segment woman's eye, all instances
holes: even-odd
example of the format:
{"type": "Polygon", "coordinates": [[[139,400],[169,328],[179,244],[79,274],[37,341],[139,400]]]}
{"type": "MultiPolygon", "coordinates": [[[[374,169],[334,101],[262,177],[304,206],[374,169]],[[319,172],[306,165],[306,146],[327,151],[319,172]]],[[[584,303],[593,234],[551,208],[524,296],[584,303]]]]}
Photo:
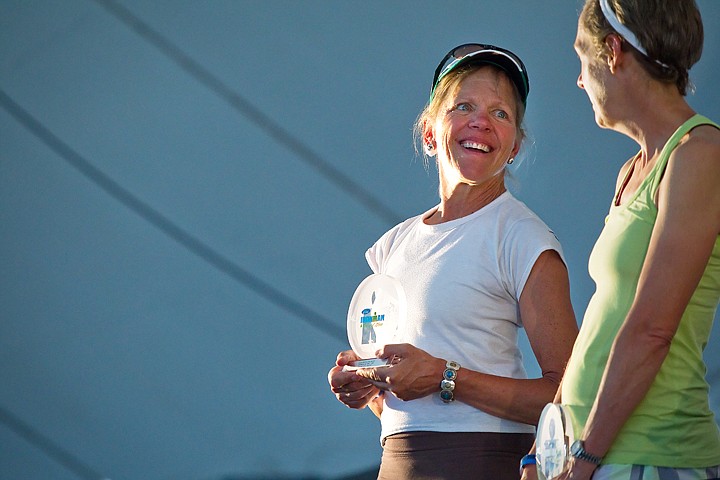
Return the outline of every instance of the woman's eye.
{"type": "Polygon", "coordinates": [[[509,118],[509,114],[506,112],[502,110],[497,110],[496,112],[496,116],[503,119],[507,119],[509,118]]]}
{"type": "Polygon", "coordinates": [[[455,106],[455,110],[465,112],[470,111],[471,109],[470,105],[466,103],[460,103],[455,106]]]}

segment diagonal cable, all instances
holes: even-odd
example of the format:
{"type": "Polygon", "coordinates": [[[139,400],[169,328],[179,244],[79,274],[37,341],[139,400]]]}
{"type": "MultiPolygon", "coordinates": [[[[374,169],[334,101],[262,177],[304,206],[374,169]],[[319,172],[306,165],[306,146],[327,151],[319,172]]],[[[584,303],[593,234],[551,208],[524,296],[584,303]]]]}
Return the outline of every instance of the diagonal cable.
{"type": "Polygon", "coordinates": [[[71,453],[64,449],[5,409],[0,406],[0,422],[33,445],[41,450],[48,456],[72,472],[79,478],[86,480],[110,480],[86,464],[71,453]]]}
{"type": "Polygon", "coordinates": [[[160,212],[141,200],[89,162],[54,134],[0,89],[0,106],[52,150],[86,177],[111,196],[197,256],[275,305],[298,317],[332,337],[342,341],[346,341],[344,330],[320,313],[302,304],[228,259],[197,238],[174,223],[160,212]]]}
{"type": "Polygon", "coordinates": [[[307,164],[314,168],[322,175],[359,202],[367,209],[392,226],[401,220],[400,215],[379,201],[374,194],[335,167],[256,107],[248,100],[234,91],[215,75],[126,8],[113,0],[94,0],[120,21],[140,35],[144,39],[153,45],[176,64],[217,95],[279,143],[295,154],[307,164]]]}

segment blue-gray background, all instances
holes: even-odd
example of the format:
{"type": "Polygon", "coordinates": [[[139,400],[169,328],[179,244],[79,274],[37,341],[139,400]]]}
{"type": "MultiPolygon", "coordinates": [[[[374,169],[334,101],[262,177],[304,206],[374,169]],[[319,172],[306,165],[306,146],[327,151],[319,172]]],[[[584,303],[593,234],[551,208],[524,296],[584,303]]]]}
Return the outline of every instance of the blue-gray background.
{"type": "MultiPolygon", "coordinates": [[[[451,46],[470,41],[491,42],[514,50],[525,60],[532,81],[526,122],[531,136],[514,191],[554,229],[564,246],[571,276],[573,304],[580,319],[593,289],[585,264],[608,207],[617,170],[637,147],[623,136],[597,128],[587,96],[575,84],[580,65],[573,50],[578,1],[372,1],[88,0],[1,0],[0,5],[0,415],[0,479],[214,479],[255,475],[333,478],[374,467],[379,459],[378,423],[369,411],[348,411],[328,392],[326,374],[339,350],[345,349],[345,311],[355,286],[370,272],[362,256],[366,248],[396,221],[425,210],[436,202],[437,174],[415,156],[410,127],[426,99],[434,66],[451,46]]],[[[690,74],[698,90],[688,101],[703,114],[720,119],[718,84],[720,57],[720,1],[700,0],[707,33],[703,58],[690,74]]],[[[707,350],[713,409],[720,412],[718,332],[707,350]]],[[[526,353],[528,369],[536,376],[538,368],[526,353]]]]}

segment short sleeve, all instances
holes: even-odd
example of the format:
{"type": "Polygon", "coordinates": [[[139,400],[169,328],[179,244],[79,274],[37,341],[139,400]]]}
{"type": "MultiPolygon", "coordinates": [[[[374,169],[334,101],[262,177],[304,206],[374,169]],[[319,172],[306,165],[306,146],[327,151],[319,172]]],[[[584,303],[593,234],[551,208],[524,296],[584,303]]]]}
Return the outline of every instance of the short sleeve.
{"type": "Polygon", "coordinates": [[[418,216],[406,220],[395,226],[380,237],[365,253],[365,257],[373,273],[384,273],[387,261],[404,237],[411,230],[412,226],[422,216],[418,216]]]}
{"type": "Polygon", "coordinates": [[[557,252],[562,260],[566,264],[561,245],[555,234],[538,217],[529,217],[517,221],[508,231],[503,244],[501,263],[504,267],[504,279],[507,289],[515,298],[519,300],[525,285],[535,263],[541,254],[549,249],[557,252]]]}

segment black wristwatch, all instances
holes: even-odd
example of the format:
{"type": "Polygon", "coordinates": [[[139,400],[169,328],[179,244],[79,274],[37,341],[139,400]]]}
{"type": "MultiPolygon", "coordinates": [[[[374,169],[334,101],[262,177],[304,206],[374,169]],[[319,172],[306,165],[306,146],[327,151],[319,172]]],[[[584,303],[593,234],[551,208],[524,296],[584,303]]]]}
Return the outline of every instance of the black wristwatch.
{"type": "Polygon", "coordinates": [[[574,457],[579,459],[599,466],[604,458],[591,454],[585,450],[584,446],[584,442],[581,440],[577,440],[570,446],[570,454],[574,457]]]}

